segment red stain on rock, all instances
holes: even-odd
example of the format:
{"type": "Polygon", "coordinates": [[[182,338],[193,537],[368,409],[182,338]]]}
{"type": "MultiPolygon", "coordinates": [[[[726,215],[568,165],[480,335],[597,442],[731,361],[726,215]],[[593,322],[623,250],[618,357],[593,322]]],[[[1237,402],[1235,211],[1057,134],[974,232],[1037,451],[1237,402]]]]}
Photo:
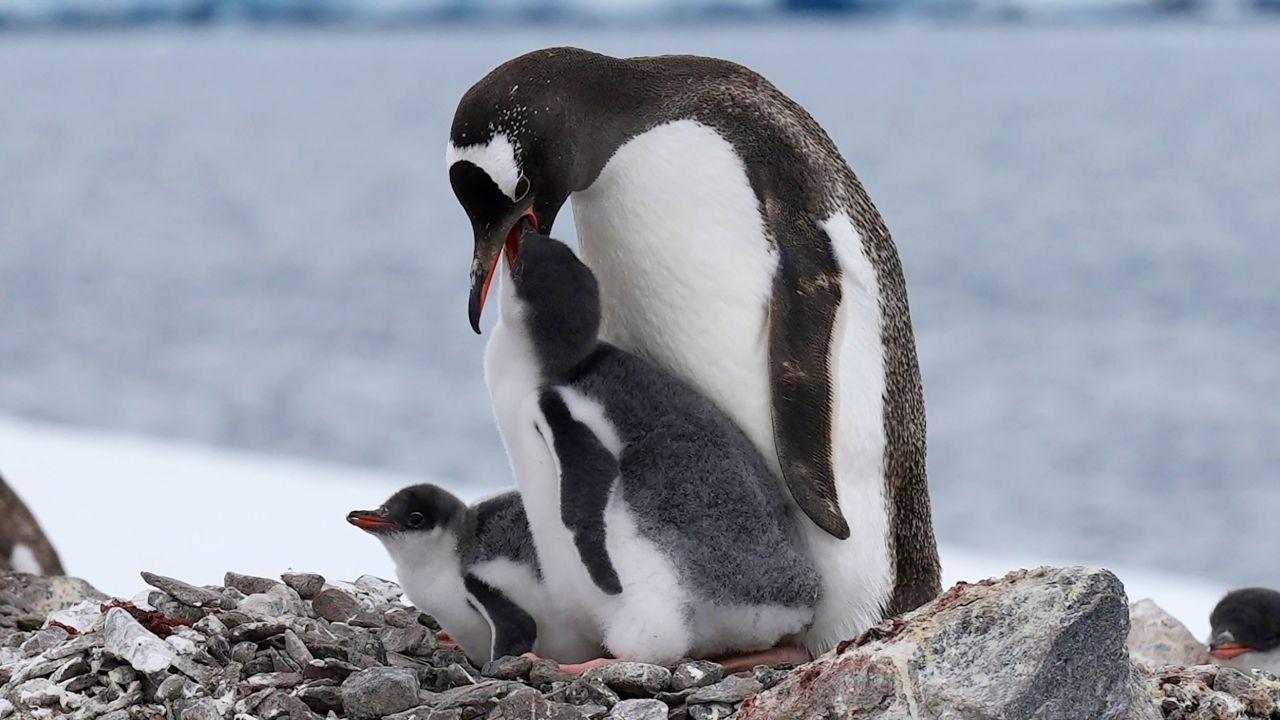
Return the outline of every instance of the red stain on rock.
{"type": "Polygon", "coordinates": [[[171,635],[176,627],[183,626],[191,626],[192,622],[182,618],[174,618],[157,611],[149,611],[143,610],[128,602],[116,599],[106,604],[101,605],[100,609],[105,612],[114,607],[123,609],[127,612],[144,627],[162,639],[171,635]]]}

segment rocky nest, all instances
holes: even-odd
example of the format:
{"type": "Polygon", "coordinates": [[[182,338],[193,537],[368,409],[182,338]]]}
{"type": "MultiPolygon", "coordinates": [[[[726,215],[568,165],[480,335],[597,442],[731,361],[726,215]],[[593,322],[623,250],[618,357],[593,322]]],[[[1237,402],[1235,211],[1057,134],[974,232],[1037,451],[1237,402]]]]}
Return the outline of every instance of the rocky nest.
{"type": "Polygon", "coordinates": [[[718,664],[692,660],[671,668],[641,663],[616,663],[573,678],[562,673],[554,662],[509,656],[474,668],[460,651],[443,646],[437,638],[438,625],[431,617],[401,604],[398,585],[369,575],[349,583],[329,583],[317,574],[287,573],[278,580],[228,573],[222,586],[196,586],[168,577],[142,573],[151,589],[128,601],[108,599],[80,580],[19,575],[0,576],[0,718],[97,720],[251,720],[349,718],[356,720],[525,720],[536,719],[715,720],[732,716],[743,700],[777,683],[788,668],[757,667],[753,672],[727,676],[718,664]]]}

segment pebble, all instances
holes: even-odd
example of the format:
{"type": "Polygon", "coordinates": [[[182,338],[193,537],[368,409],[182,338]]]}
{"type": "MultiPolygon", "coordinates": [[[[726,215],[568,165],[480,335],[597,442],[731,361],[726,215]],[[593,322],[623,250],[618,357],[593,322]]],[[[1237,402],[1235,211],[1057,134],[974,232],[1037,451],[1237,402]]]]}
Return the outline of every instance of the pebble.
{"type": "Polygon", "coordinates": [[[321,575],[315,573],[299,572],[285,572],[281,577],[285,584],[295,590],[304,599],[312,599],[324,588],[325,578],[321,575]]]}
{"type": "Polygon", "coordinates": [[[237,590],[246,595],[265,593],[273,587],[280,585],[280,581],[251,575],[245,575],[233,572],[227,572],[224,577],[223,585],[237,590]]]}
{"type": "Polygon", "coordinates": [[[359,604],[353,597],[341,590],[334,588],[327,588],[318,593],[312,601],[312,608],[316,615],[332,622],[347,622],[360,612],[359,604]]]}
{"type": "Polygon", "coordinates": [[[607,717],[619,720],[667,720],[668,714],[668,706],[660,701],[652,699],[629,699],[621,701],[613,707],[607,717]]]}
{"type": "Polygon", "coordinates": [[[235,602],[223,594],[202,588],[171,578],[143,571],[141,575],[146,583],[166,593],[182,604],[198,608],[218,608],[229,610],[235,608],[235,602]]]}
{"type": "Polygon", "coordinates": [[[735,708],[732,705],[721,703],[711,703],[699,705],[689,705],[687,709],[688,716],[692,720],[722,720],[732,714],[735,708]]]}
{"type": "Polygon", "coordinates": [[[671,684],[672,690],[678,692],[686,689],[702,687],[716,683],[724,678],[724,668],[717,663],[706,661],[687,661],[677,665],[672,675],[671,684]]]}
{"type": "Polygon", "coordinates": [[[586,716],[578,708],[571,705],[550,701],[535,692],[524,692],[499,700],[487,720],[586,720],[586,716]]]}
{"type": "MultiPolygon", "coordinates": [[[[515,680],[528,677],[534,663],[530,658],[522,656],[506,656],[487,662],[481,669],[481,675],[491,678],[507,680],[515,680]]],[[[386,643],[386,637],[384,633],[384,643],[386,643]]]]}
{"type": "Polygon", "coordinates": [[[176,656],[171,647],[142,626],[122,608],[114,607],[107,612],[102,632],[104,637],[104,651],[127,662],[139,672],[152,673],[164,670],[172,665],[176,656]]]}
{"type": "Polygon", "coordinates": [[[341,686],[342,703],[345,714],[354,720],[370,720],[411,708],[418,703],[419,682],[416,674],[412,669],[393,667],[376,667],[363,670],[351,675],[341,686]]]}
{"type": "Polygon", "coordinates": [[[763,686],[753,678],[745,678],[737,676],[729,676],[718,683],[704,687],[698,689],[687,698],[687,702],[690,706],[698,704],[711,703],[737,704],[761,691],[763,686]]]}
{"type": "Polygon", "coordinates": [[[663,667],[646,663],[632,662],[616,662],[593,668],[584,673],[583,678],[598,678],[613,690],[621,695],[630,697],[651,696],[668,688],[671,680],[671,672],[663,667]]]}

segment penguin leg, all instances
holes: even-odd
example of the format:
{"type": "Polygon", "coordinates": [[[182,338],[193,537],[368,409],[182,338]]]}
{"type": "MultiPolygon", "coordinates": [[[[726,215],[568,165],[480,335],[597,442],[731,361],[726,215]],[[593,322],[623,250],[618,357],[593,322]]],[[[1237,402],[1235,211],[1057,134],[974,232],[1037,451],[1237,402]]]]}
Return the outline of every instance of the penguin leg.
{"type": "Polygon", "coordinates": [[[766,650],[717,658],[711,660],[724,667],[725,672],[730,674],[750,670],[758,665],[801,664],[807,663],[813,660],[812,654],[804,647],[799,645],[779,645],[766,650]]]}
{"type": "Polygon", "coordinates": [[[535,619],[500,591],[471,574],[467,574],[464,579],[464,587],[483,609],[483,614],[491,627],[491,659],[520,654],[531,651],[537,638],[537,627],[535,619]]]}

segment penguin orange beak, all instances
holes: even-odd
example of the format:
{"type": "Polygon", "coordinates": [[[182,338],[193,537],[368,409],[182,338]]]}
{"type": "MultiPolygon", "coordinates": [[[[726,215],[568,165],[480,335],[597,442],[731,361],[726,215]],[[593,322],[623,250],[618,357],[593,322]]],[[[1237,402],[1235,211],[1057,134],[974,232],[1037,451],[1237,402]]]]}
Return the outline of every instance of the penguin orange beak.
{"type": "Polygon", "coordinates": [[[400,525],[375,511],[363,511],[359,510],[350,512],[346,518],[349,523],[361,529],[369,532],[376,533],[400,529],[400,525]]]}
{"type": "Polygon", "coordinates": [[[477,240],[474,251],[471,277],[472,283],[469,305],[469,320],[474,331],[480,335],[479,323],[493,277],[499,265],[502,251],[506,250],[509,262],[513,263],[518,253],[519,241],[527,222],[536,230],[538,223],[535,213],[531,209],[526,211],[506,232],[503,240],[499,243],[477,240]]]}
{"type": "Polygon", "coordinates": [[[1211,645],[1209,651],[1211,656],[1219,660],[1227,660],[1249,652],[1253,651],[1253,648],[1233,642],[1224,642],[1211,645]]]}

